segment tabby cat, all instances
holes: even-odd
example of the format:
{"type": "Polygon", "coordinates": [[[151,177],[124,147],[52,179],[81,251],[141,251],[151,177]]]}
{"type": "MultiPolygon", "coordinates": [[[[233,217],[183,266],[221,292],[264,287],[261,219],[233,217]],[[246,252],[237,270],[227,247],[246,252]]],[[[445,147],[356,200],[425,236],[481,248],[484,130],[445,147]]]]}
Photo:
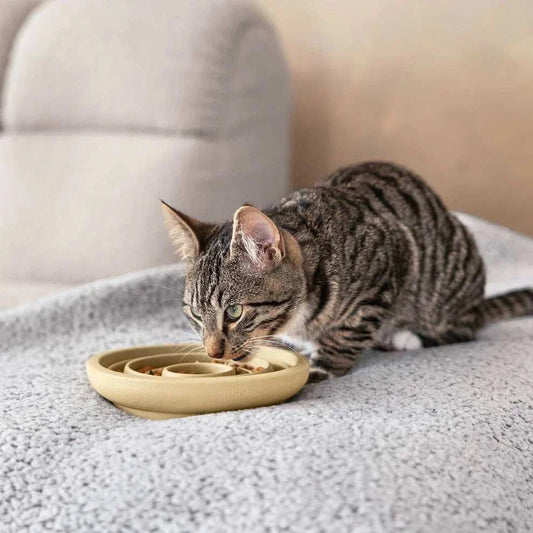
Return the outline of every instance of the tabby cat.
{"type": "Polygon", "coordinates": [[[232,222],[217,224],[200,222],[163,203],[163,209],[171,239],[182,258],[188,262],[182,309],[200,335],[210,358],[243,359],[259,344],[281,333],[310,341],[312,348],[310,382],[343,375],[353,367],[362,350],[372,347],[386,349],[410,349],[472,340],[480,328],[490,321],[533,313],[533,290],[527,288],[484,300],[485,270],[473,237],[421,178],[400,165],[383,162],[369,162],[340,169],[320,184],[294,192],[275,205],[263,211],[246,204],[235,212],[232,222]]]}

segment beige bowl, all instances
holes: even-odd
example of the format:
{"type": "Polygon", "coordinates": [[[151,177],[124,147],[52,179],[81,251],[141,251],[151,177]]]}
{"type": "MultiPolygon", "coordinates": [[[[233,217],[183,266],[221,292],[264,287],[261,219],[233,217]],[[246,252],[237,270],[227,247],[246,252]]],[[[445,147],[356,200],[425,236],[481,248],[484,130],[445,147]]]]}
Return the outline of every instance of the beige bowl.
{"type": "Polygon", "coordinates": [[[296,394],[306,383],[309,371],[309,363],[303,356],[286,349],[274,347],[261,347],[256,356],[246,363],[261,368],[261,371],[235,375],[199,376],[192,379],[178,379],[174,377],[149,375],[137,371],[145,365],[162,369],[179,364],[200,362],[214,364],[201,349],[199,344],[183,343],[178,345],[160,345],[114,350],[92,356],[86,364],[89,381],[97,392],[123,410],[145,418],[163,419],[207,413],[264,406],[282,402],[296,394]]]}

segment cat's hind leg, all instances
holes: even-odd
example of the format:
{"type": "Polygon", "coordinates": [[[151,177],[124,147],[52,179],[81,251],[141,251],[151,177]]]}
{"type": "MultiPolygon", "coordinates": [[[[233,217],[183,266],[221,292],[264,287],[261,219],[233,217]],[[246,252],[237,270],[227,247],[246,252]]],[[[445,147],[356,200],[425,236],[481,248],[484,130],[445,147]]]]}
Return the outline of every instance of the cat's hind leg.
{"type": "Polygon", "coordinates": [[[476,313],[471,311],[464,314],[455,320],[443,326],[440,326],[433,331],[425,332],[419,335],[424,347],[431,347],[449,344],[468,342],[475,340],[479,322],[476,313]]]}

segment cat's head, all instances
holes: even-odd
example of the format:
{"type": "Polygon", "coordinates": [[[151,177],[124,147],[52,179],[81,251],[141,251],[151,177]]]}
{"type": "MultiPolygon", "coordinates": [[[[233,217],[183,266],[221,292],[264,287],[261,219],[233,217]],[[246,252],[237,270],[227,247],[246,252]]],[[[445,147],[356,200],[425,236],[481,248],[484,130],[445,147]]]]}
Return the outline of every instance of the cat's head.
{"type": "Polygon", "coordinates": [[[283,330],[293,316],[305,294],[305,285],[300,248],[294,237],[280,228],[267,216],[255,207],[248,205],[243,206],[234,213],[233,221],[217,225],[198,221],[176,210],[163,202],[162,207],[171,240],[180,258],[187,262],[187,268],[183,302],[183,310],[194,328],[201,336],[208,355],[214,358],[231,359],[249,355],[257,346],[283,330]]]}

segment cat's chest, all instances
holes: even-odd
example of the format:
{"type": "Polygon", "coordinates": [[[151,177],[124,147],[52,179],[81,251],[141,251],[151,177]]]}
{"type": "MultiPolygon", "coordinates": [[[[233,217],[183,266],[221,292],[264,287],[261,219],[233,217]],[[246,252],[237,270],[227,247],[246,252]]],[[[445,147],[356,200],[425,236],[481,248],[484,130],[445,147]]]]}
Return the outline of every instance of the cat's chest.
{"type": "Polygon", "coordinates": [[[318,347],[314,341],[310,340],[303,339],[298,336],[291,336],[283,334],[279,336],[280,340],[284,341],[291,346],[297,351],[303,355],[309,357],[313,355],[317,351],[318,347]]]}
{"type": "Polygon", "coordinates": [[[308,338],[307,329],[308,322],[312,312],[312,309],[308,302],[303,302],[292,315],[290,319],[283,329],[282,334],[288,336],[301,339],[305,339],[308,338]]]}
{"type": "Polygon", "coordinates": [[[278,336],[282,340],[293,346],[301,353],[309,356],[316,351],[316,346],[312,339],[313,336],[309,334],[308,327],[308,322],[312,312],[312,307],[306,302],[301,304],[283,330],[278,336]]]}

